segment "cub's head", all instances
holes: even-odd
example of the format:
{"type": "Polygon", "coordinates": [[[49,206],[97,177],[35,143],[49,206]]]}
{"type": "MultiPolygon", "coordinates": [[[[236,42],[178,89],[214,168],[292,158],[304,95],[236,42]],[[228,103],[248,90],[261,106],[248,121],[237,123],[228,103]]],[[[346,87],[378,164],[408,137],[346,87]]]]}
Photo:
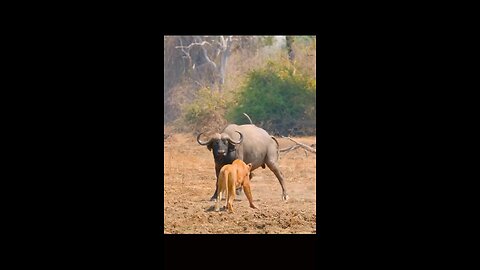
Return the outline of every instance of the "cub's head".
{"type": "Polygon", "coordinates": [[[250,163],[246,164],[241,160],[238,159],[232,162],[233,165],[237,166],[238,174],[239,177],[245,177],[249,178],[252,167],[252,164],[250,163]]]}

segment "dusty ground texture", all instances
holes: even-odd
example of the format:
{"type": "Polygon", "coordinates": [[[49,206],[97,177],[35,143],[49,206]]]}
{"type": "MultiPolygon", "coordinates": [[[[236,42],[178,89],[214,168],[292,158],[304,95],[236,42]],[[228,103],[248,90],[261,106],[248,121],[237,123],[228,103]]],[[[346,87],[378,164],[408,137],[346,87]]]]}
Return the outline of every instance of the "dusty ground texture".
{"type": "MultiPolygon", "coordinates": [[[[260,168],[254,170],[254,176],[251,183],[254,202],[259,209],[250,208],[244,193],[236,197],[233,206],[236,213],[229,213],[223,210],[219,212],[212,211],[214,203],[210,199],[215,190],[215,173],[213,155],[205,146],[200,146],[192,134],[175,134],[165,140],[164,149],[164,234],[171,234],[316,234],[316,155],[309,152],[307,157],[303,149],[297,149],[287,153],[280,153],[280,167],[285,179],[289,200],[286,202],[281,199],[281,187],[276,177],[268,168],[264,169],[260,168]]],[[[297,137],[296,140],[309,145],[315,143],[316,137],[297,137]]],[[[291,141],[281,138],[277,138],[281,148],[293,145],[291,141]]],[[[221,206],[226,204],[222,199],[221,206]]]]}

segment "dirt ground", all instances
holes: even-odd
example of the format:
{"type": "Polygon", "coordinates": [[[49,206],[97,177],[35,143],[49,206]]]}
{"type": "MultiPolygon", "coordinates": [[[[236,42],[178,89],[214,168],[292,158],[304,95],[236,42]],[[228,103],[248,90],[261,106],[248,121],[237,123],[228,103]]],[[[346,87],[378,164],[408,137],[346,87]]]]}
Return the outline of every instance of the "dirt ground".
{"type": "MultiPolygon", "coordinates": [[[[198,144],[195,137],[190,134],[175,134],[165,140],[164,149],[164,234],[316,234],[316,154],[308,152],[308,157],[303,149],[296,149],[287,153],[280,153],[280,168],[284,176],[289,199],[287,202],[283,201],[281,187],[275,175],[268,169],[259,168],[253,171],[254,176],[251,183],[252,193],[255,205],[260,209],[251,209],[244,193],[236,197],[233,206],[236,213],[229,213],[223,210],[219,212],[212,211],[214,203],[210,199],[215,190],[215,173],[213,155],[206,147],[198,144]]],[[[316,142],[316,137],[296,137],[297,141],[310,145],[316,142]]],[[[295,144],[286,139],[277,138],[281,148],[295,144]]],[[[222,199],[221,206],[226,204],[222,199]]]]}

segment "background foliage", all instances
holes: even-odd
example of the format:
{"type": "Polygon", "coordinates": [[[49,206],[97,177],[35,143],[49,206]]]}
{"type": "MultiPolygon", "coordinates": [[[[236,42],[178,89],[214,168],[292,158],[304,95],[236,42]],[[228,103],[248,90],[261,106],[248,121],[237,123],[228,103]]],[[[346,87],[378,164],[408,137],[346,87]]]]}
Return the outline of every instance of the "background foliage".
{"type": "Polygon", "coordinates": [[[316,131],[316,38],[312,36],[289,36],[288,40],[282,36],[168,36],[164,40],[164,58],[165,76],[164,91],[164,124],[174,128],[178,131],[197,132],[212,130],[220,131],[228,123],[246,124],[250,122],[242,113],[247,113],[252,119],[253,123],[264,128],[272,134],[296,134],[313,135],[316,131]]]}
{"type": "Polygon", "coordinates": [[[271,62],[270,60],[265,68],[260,69],[249,72],[246,85],[239,91],[238,98],[234,106],[230,106],[227,112],[227,121],[234,123],[243,123],[247,120],[243,113],[247,112],[250,117],[255,121],[260,123],[258,125],[276,134],[297,133],[308,123],[315,122],[316,104],[316,93],[315,80],[296,71],[294,67],[288,61],[278,62],[271,62]]]}

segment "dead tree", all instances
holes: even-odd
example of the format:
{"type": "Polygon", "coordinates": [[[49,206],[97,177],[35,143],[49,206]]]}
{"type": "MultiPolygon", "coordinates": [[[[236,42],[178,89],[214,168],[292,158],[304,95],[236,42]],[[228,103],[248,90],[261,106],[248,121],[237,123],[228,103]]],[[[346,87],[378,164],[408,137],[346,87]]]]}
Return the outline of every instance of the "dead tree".
{"type": "Polygon", "coordinates": [[[231,52],[231,47],[233,39],[232,36],[225,38],[222,36],[220,36],[220,47],[219,51],[222,52],[221,63],[219,67],[220,77],[220,91],[222,90],[221,87],[224,84],[225,80],[227,61],[231,52]]]}
{"type": "Polygon", "coordinates": [[[316,154],[316,148],[312,148],[315,147],[316,147],[316,143],[309,146],[305,144],[298,142],[295,140],[289,137],[286,137],[282,136],[282,138],[286,138],[294,142],[296,144],[287,148],[279,149],[280,152],[289,152],[298,148],[303,148],[305,152],[306,156],[308,156],[307,153],[307,149],[310,153],[311,152],[316,154]]]}
{"type": "Polygon", "coordinates": [[[295,60],[295,53],[293,49],[294,36],[286,36],[286,45],[288,54],[288,58],[291,63],[293,64],[295,60]]]}
{"type": "Polygon", "coordinates": [[[218,83],[219,91],[222,91],[222,86],[225,82],[226,74],[226,68],[231,51],[233,41],[236,40],[233,36],[217,36],[219,37],[206,36],[202,37],[198,36],[193,36],[193,42],[187,45],[184,45],[180,37],[180,46],[176,46],[175,48],[180,49],[184,55],[183,57],[187,59],[192,70],[197,70],[207,76],[212,86],[218,83]],[[210,57],[207,49],[208,47],[211,50],[210,57]],[[191,53],[193,48],[196,53],[191,53]],[[216,60],[219,58],[220,56],[220,60],[216,60]]]}

